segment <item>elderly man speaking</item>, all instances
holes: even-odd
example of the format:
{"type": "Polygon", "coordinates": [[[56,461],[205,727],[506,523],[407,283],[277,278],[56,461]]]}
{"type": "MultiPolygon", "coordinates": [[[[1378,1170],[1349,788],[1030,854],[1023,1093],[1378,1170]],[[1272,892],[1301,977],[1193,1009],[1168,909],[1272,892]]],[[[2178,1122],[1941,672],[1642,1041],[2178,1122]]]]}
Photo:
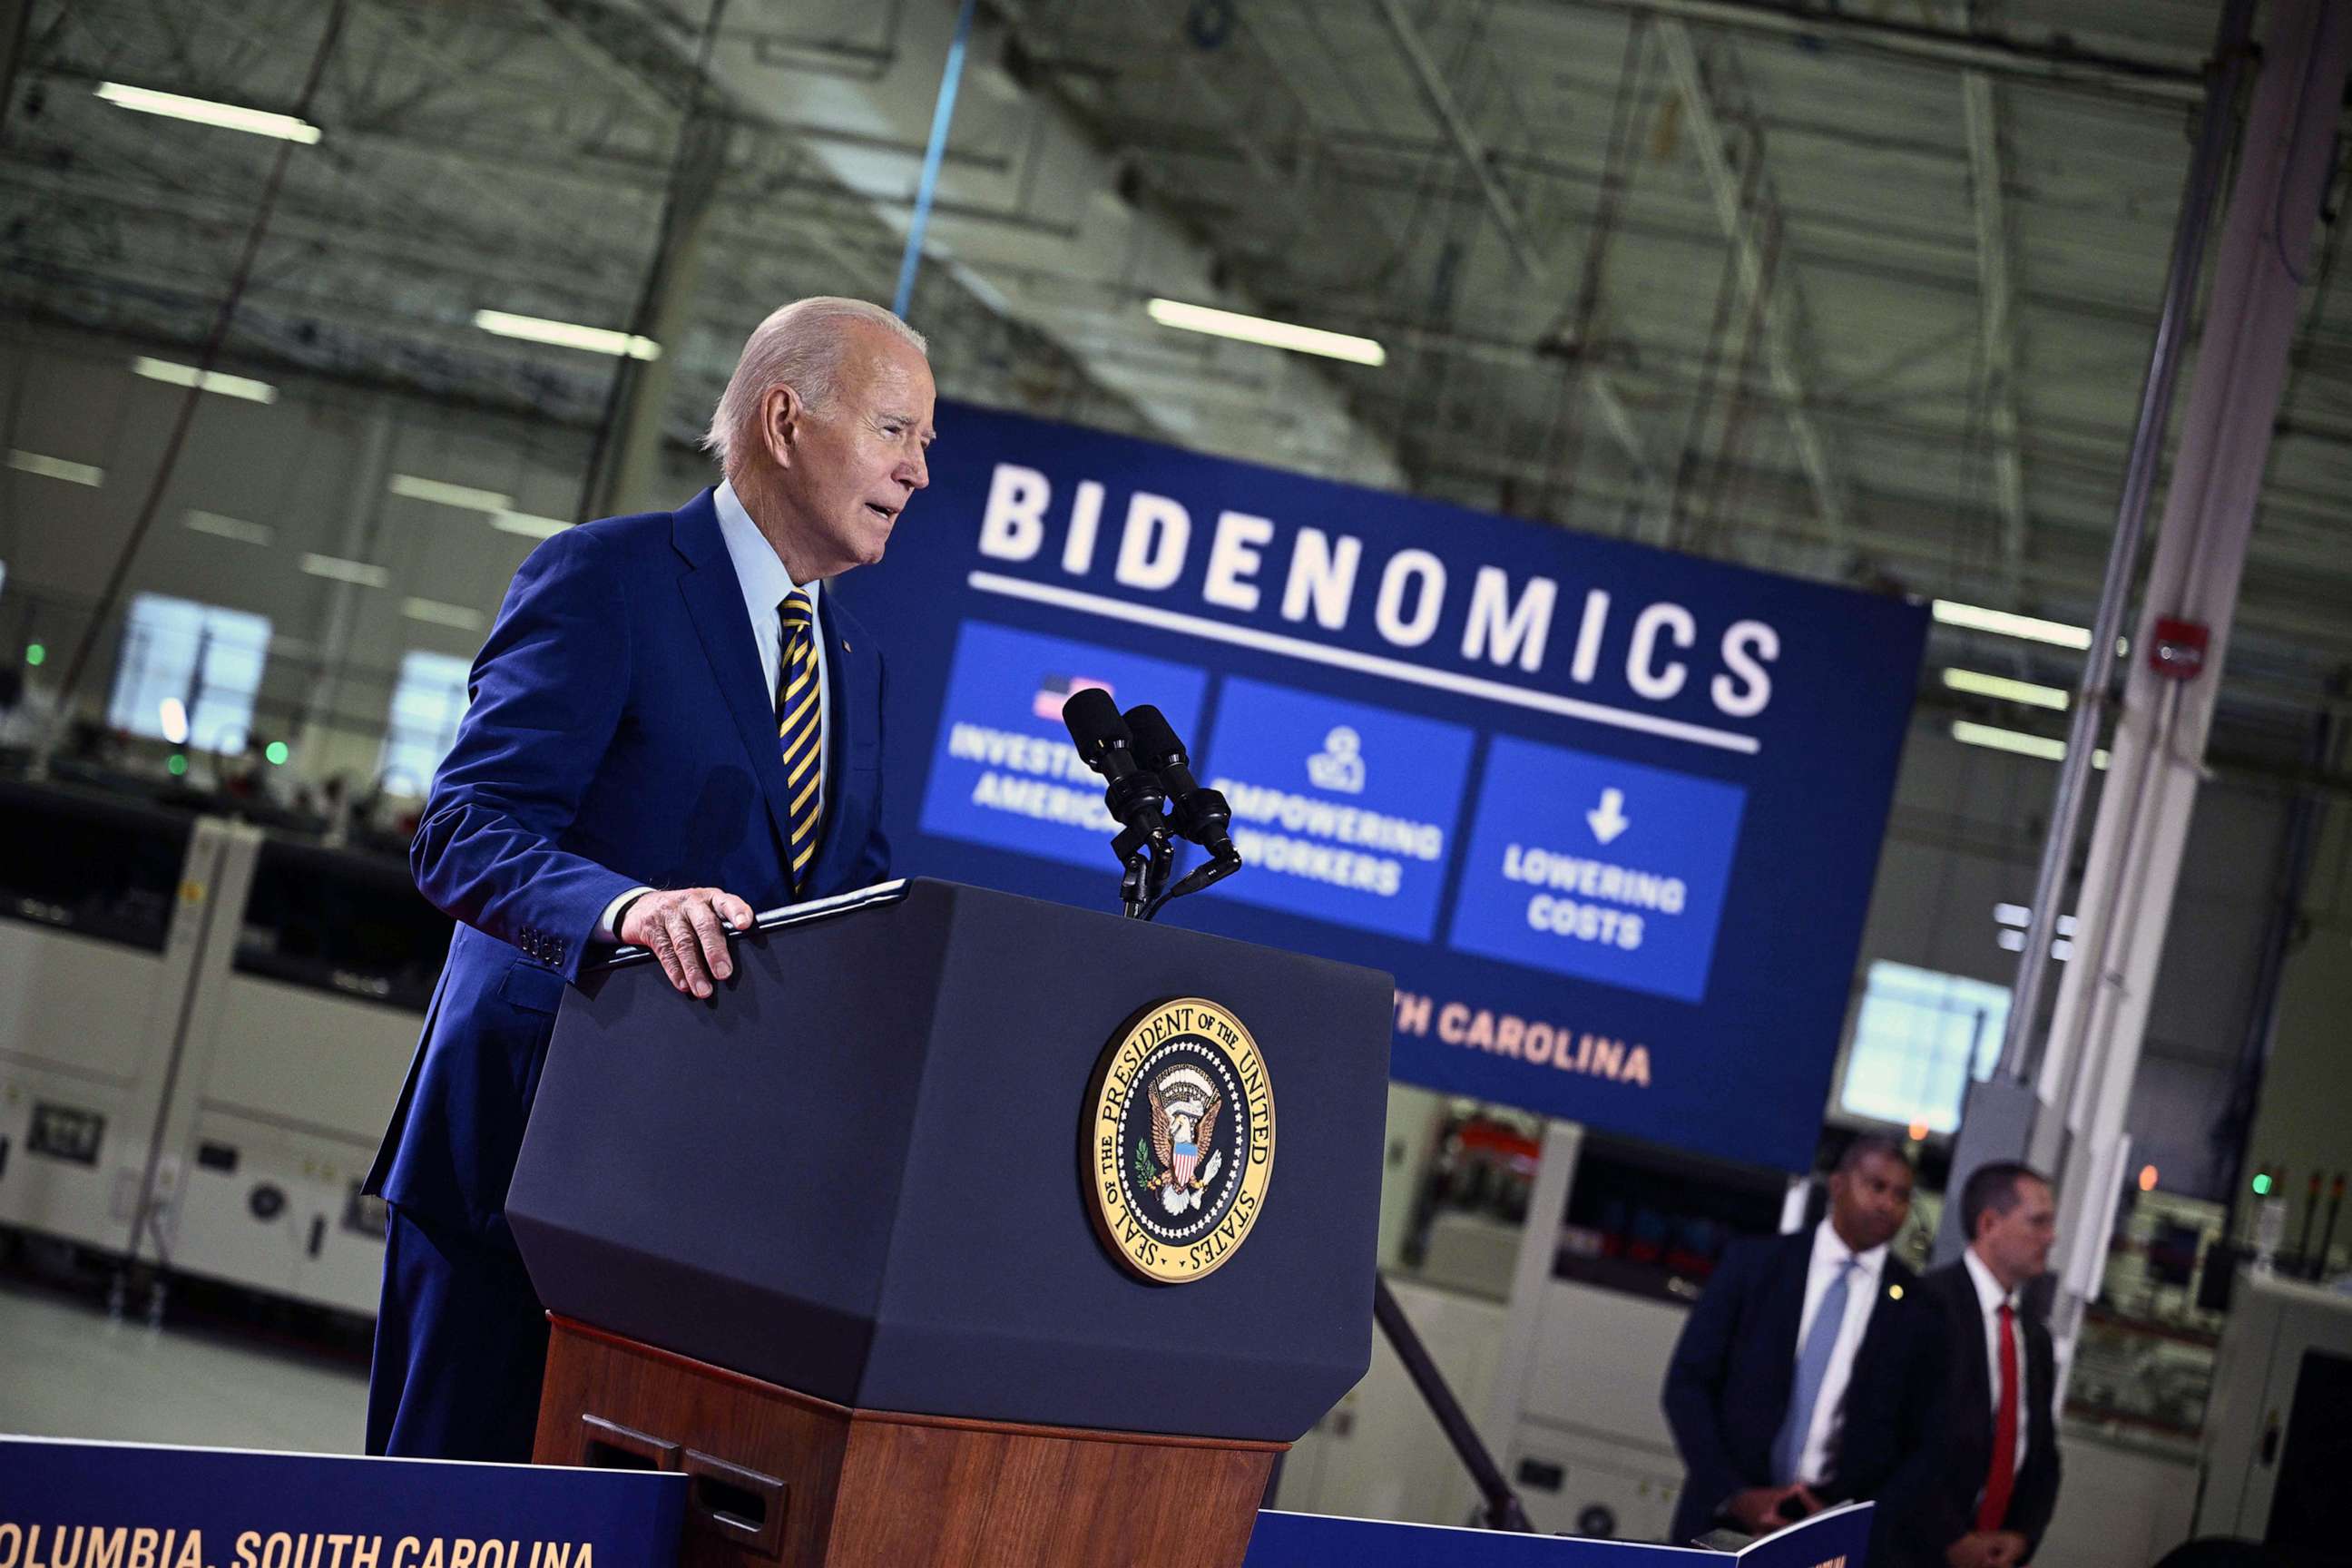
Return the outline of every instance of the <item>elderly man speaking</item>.
{"type": "Polygon", "coordinates": [[[471,675],[472,704],[434,784],[410,854],[419,889],[458,923],[418,1051],[369,1183],[392,1210],[366,1433],[371,1454],[520,1461],[530,1458],[547,1341],[544,1317],[503,1219],[505,1197],[562,991],[603,944],[650,946],[678,993],[707,999],[732,971],[725,931],[747,929],[755,908],[823,896],[886,876],[887,850],[879,830],[882,671],[876,647],[824,585],[850,568],[879,560],[904,509],[926,483],[935,393],[923,339],[889,311],[856,300],[816,297],[777,310],[751,336],[709,426],[725,480],[676,510],[589,522],[547,541],[520,566],[471,675]]]}

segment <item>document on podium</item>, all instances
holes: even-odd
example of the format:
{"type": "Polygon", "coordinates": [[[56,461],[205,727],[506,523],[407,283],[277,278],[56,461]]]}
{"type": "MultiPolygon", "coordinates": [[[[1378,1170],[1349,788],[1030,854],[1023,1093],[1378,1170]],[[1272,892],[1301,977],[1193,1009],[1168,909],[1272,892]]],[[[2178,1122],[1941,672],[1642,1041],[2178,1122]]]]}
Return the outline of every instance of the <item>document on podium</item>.
{"type": "MultiPolygon", "coordinates": [[[[907,879],[895,879],[822,898],[776,907],[754,913],[753,931],[766,931],[826,918],[854,910],[894,901],[902,897],[908,884],[907,879]]],[[[635,945],[624,945],[615,949],[611,957],[596,967],[610,969],[646,961],[654,956],[649,949],[635,945]]]]}

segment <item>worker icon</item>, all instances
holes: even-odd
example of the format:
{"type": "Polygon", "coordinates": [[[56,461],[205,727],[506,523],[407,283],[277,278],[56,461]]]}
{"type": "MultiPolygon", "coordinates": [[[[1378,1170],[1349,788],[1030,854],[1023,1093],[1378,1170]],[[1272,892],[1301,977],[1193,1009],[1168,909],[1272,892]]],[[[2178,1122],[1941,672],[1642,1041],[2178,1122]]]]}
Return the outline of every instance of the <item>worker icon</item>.
{"type": "Polygon", "coordinates": [[[1353,728],[1344,725],[1333,727],[1327,734],[1324,750],[1307,758],[1307,770],[1312,783],[1319,789],[1352,795],[1361,794],[1365,784],[1365,764],[1360,752],[1360,737],[1353,728]]]}

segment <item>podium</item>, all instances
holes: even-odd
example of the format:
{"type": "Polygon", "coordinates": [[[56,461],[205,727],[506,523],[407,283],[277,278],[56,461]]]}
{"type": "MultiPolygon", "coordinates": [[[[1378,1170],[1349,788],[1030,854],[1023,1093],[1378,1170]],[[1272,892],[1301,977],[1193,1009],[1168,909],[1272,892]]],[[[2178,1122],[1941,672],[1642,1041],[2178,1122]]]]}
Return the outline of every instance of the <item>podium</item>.
{"type": "Polygon", "coordinates": [[[679,996],[651,962],[606,968],[565,997],[505,1212],[553,1328],[536,1461],[682,1470],[691,1478],[687,1568],[942,1563],[1238,1565],[1276,1455],[1317,1422],[1369,1367],[1392,980],[1379,972],[982,889],[918,879],[894,897],[762,928],[735,943],[735,973],[708,1003],[679,996]],[[1155,1284],[1123,1259],[1102,1216],[1108,1171],[1132,1156],[1138,1210],[1179,1244],[1223,1201],[1225,1243],[1198,1243],[1199,1278],[1155,1284]],[[1262,1079],[1204,1057],[1200,1075],[1168,1077],[1192,1044],[1159,1045],[1178,998],[1210,1003],[1253,1041],[1262,1079]],[[1223,1191],[1245,1173],[1258,1184],[1244,1232],[1223,1191]],[[1123,1093],[1130,1114],[1113,1139],[1103,1105],[1123,1093]]]}

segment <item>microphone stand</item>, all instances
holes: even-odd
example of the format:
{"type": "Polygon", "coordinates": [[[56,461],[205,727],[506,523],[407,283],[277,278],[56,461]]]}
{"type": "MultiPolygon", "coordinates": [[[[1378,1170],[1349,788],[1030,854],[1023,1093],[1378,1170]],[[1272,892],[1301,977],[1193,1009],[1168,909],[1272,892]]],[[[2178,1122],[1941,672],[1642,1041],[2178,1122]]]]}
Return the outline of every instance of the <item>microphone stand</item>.
{"type": "Polygon", "coordinates": [[[1112,848],[1123,866],[1120,891],[1124,918],[1150,920],[1170,895],[1162,891],[1174,862],[1173,844],[1164,834],[1154,835],[1129,826],[1114,839],[1112,848]]]}
{"type": "Polygon", "coordinates": [[[1494,1531],[1536,1533],[1533,1523],[1389,1289],[1384,1278],[1375,1274],[1374,1317],[1481,1493],[1484,1527],[1494,1531]]]}

